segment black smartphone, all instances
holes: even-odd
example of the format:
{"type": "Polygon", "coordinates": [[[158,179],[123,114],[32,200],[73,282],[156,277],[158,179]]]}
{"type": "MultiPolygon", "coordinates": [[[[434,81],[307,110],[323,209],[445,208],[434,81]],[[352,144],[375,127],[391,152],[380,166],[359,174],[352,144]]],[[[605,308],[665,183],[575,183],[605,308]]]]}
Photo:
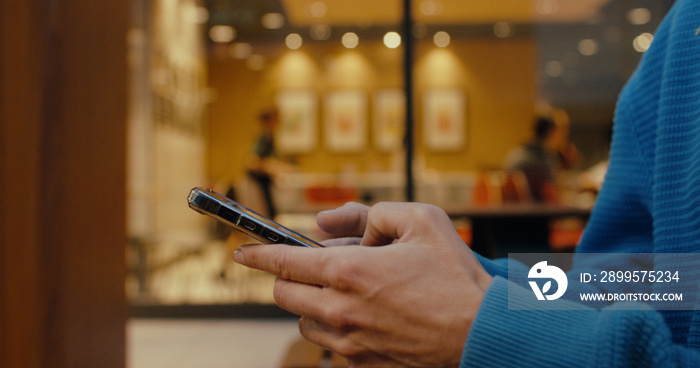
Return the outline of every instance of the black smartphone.
{"type": "Polygon", "coordinates": [[[208,215],[262,243],[271,244],[275,243],[314,248],[322,248],[322,245],[272,220],[265,217],[210,189],[197,187],[191,190],[188,197],[189,207],[200,213],[208,215]]]}

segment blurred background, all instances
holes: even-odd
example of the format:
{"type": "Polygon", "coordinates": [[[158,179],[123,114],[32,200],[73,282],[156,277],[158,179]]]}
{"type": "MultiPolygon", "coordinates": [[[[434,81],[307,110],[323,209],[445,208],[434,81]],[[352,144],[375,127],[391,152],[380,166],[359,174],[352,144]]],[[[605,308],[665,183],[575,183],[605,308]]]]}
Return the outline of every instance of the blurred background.
{"type": "MultiPolygon", "coordinates": [[[[40,1],[4,5],[3,49],[12,50],[3,57],[3,91],[4,127],[3,188],[33,183],[31,216],[36,220],[29,233],[49,222],[38,203],[70,192],[70,182],[108,184],[94,193],[113,208],[110,233],[103,222],[88,226],[104,209],[88,208],[82,224],[97,234],[113,234],[112,272],[103,273],[115,290],[105,303],[125,310],[113,322],[115,344],[112,365],[133,367],[252,367],[343,366],[343,360],[301,342],[294,317],[273,305],[273,276],[237,266],[230,260],[234,248],[253,241],[189,209],[184,201],[192,186],[209,187],[318,241],[328,237],[315,224],[315,213],[347,202],[416,201],[439,205],[450,215],[459,234],[472,249],[489,257],[507,256],[509,252],[574,252],[605,174],[616,97],[653,41],[653,33],[673,1],[645,0],[384,0],[133,0],[109,6],[62,0],[45,9],[40,1]],[[94,159],[68,174],[53,162],[80,162],[97,153],[94,159]],[[19,175],[33,156],[35,174],[19,175]],[[74,99],[55,92],[81,90],[74,99]],[[79,113],[64,113],[73,100],[79,113]],[[18,29],[28,32],[16,39],[11,36],[18,29]],[[99,143],[82,150],[85,140],[99,143]],[[115,104],[102,109],[94,101],[115,104]],[[113,256],[125,253],[125,264],[113,256]],[[28,157],[15,166],[14,157],[28,157]],[[38,86],[32,79],[44,75],[38,86]]],[[[105,253],[88,269],[63,260],[59,269],[77,275],[55,280],[48,270],[29,280],[53,297],[29,297],[17,285],[27,279],[11,269],[52,264],[50,257],[88,259],[89,250],[80,235],[54,244],[48,239],[64,230],[40,230],[30,242],[10,210],[3,211],[4,245],[26,240],[34,251],[7,250],[0,266],[5,267],[3,301],[15,300],[13,292],[25,296],[1,312],[21,311],[21,304],[61,300],[66,311],[81,299],[65,293],[63,282],[85,282],[109,261],[105,253]]],[[[71,355],[58,348],[39,348],[39,362],[53,361],[55,366],[76,366],[101,359],[82,350],[100,350],[97,344],[78,347],[71,355]]],[[[67,338],[62,329],[81,330],[80,314],[64,324],[49,324],[53,339],[67,338]]],[[[82,308],[95,311],[94,322],[102,322],[99,303],[85,302],[82,308]]],[[[15,196],[5,193],[3,206],[24,207],[15,196]]],[[[34,314],[44,321],[55,312],[44,306],[34,314]]],[[[6,331],[22,331],[26,326],[5,322],[6,331]]],[[[27,341],[8,333],[2,343],[27,341]]],[[[41,323],[30,325],[37,336],[48,325],[41,323]]],[[[72,213],[72,205],[56,200],[66,213],[72,213]]],[[[6,350],[7,363],[22,360],[6,350]]],[[[69,214],[64,228],[75,228],[69,214]]]]}
{"type": "Polygon", "coordinates": [[[236,0],[135,2],[129,35],[131,86],[128,146],[128,228],[130,240],[128,294],[135,305],[150,305],[271,303],[271,277],[231,265],[231,249],[250,240],[227,231],[182,205],[189,188],[206,185],[319,240],[325,236],[315,226],[315,213],[351,201],[365,202],[414,200],[436,204],[449,212],[467,243],[493,256],[506,255],[508,250],[537,244],[571,250],[594,202],[599,179],[584,180],[585,172],[607,159],[616,96],[649,45],[667,4],[657,1],[563,1],[559,0],[470,2],[442,0],[411,1],[409,32],[407,36],[403,1],[242,1],[236,0]],[[532,181],[517,179],[530,174],[527,169],[512,170],[513,152],[533,139],[535,121],[540,117],[552,118],[556,127],[544,146],[558,157],[552,165],[553,197],[538,198],[532,181]],[[504,222],[522,216],[527,224],[514,240],[496,238],[504,222]],[[267,129],[271,138],[265,157],[258,157],[260,140],[267,129]],[[267,177],[272,207],[268,206],[259,176],[267,177]],[[276,114],[273,124],[260,121],[266,111],[276,114]]]}

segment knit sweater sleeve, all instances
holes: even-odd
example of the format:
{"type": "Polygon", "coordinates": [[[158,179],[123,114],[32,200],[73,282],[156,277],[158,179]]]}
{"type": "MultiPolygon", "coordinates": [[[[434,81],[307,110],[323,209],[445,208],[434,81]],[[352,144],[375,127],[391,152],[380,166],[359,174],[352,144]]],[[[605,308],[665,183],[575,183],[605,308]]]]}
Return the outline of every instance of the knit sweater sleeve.
{"type": "MultiPolygon", "coordinates": [[[[483,268],[495,277],[485,296],[471,328],[464,348],[460,367],[700,367],[700,352],[683,345],[689,319],[679,319],[682,323],[669,324],[671,314],[647,309],[642,304],[616,303],[599,310],[585,308],[563,299],[547,302],[562,304],[555,310],[539,310],[530,290],[519,280],[508,280],[509,268],[525,267],[507,259],[491,260],[478,256],[483,268]]],[[[666,218],[652,189],[660,184],[653,180],[667,176],[670,171],[659,172],[658,142],[663,142],[664,131],[656,126],[665,110],[671,109],[670,103],[686,103],[697,100],[689,95],[665,94],[669,83],[678,83],[681,78],[700,81],[700,68],[680,63],[697,59],[700,49],[700,35],[696,39],[698,44],[689,45],[700,24],[700,3],[694,0],[678,0],[655,34],[654,44],[621,94],[617,109],[609,171],[574,260],[574,268],[610,269],[604,262],[614,262],[614,258],[600,258],[600,264],[589,264],[590,257],[582,257],[581,253],[653,253],[670,251],[660,248],[661,223],[666,218]]]]}
{"type": "MultiPolygon", "coordinates": [[[[497,276],[489,289],[470,331],[463,353],[460,367],[677,367],[700,367],[700,353],[673,344],[670,332],[659,312],[651,310],[630,310],[630,303],[619,303],[600,311],[591,309],[583,310],[577,305],[574,310],[537,310],[530,291],[523,288],[509,288],[509,281],[497,276]],[[530,310],[508,310],[508,297],[516,300],[517,307],[530,310]]],[[[573,302],[558,300],[552,303],[568,304],[573,302]]]]}

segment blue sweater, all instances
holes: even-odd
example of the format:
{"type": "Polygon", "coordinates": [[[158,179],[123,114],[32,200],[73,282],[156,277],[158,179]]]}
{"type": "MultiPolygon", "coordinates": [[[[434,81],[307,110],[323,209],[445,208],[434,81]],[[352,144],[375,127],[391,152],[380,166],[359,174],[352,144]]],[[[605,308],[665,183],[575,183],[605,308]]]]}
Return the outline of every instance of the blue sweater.
{"type": "MultiPolygon", "coordinates": [[[[700,0],[678,0],[657,30],[653,43],[621,94],[617,105],[609,171],[575,257],[574,267],[583,267],[580,253],[656,253],[654,268],[668,270],[683,268],[682,262],[672,257],[664,257],[663,253],[700,253],[700,34],[700,0]]],[[[508,287],[516,281],[508,280],[508,261],[480,259],[482,264],[495,278],[486,294],[466,342],[460,367],[700,367],[700,304],[692,311],[629,310],[625,303],[613,304],[601,310],[508,310],[508,287]]],[[[532,301],[532,291],[522,287],[522,296],[510,290],[511,301],[525,306],[532,301]]],[[[610,257],[611,270],[616,258],[610,257]]],[[[604,264],[598,264],[599,269],[606,269],[604,264]]]]}

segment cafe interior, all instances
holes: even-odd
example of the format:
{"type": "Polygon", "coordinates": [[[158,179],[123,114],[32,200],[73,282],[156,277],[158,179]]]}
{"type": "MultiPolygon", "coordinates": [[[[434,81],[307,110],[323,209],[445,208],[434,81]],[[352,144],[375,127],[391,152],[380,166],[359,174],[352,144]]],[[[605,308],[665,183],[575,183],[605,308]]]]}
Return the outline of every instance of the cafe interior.
{"type": "Polygon", "coordinates": [[[316,214],[353,201],[371,205],[388,200],[436,204],[449,215],[459,235],[470,248],[488,257],[507,257],[509,253],[574,252],[604,178],[617,95],[653,41],[653,33],[672,2],[653,0],[184,0],[131,0],[128,7],[126,42],[124,167],[124,284],[126,311],[124,365],[131,368],[186,367],[343,367],[343,359],[305,342],[298,333],[296,317],[275,306],[272,293],[275,276],[235,264],[231,256],[236,247],[256,241],[190,209],[185,201],[191,188],[207,187],[318,242],[330,237],[316,225],[316,214]],[[553,174],[543,199],[525,172],[513,169],[512,161],[520,147],[534,139],[536,123],[543,118],[554,125],[545,143],[553,174]],[[261,162],[265,162],[267,185],[258,180],[261,162]]]}

